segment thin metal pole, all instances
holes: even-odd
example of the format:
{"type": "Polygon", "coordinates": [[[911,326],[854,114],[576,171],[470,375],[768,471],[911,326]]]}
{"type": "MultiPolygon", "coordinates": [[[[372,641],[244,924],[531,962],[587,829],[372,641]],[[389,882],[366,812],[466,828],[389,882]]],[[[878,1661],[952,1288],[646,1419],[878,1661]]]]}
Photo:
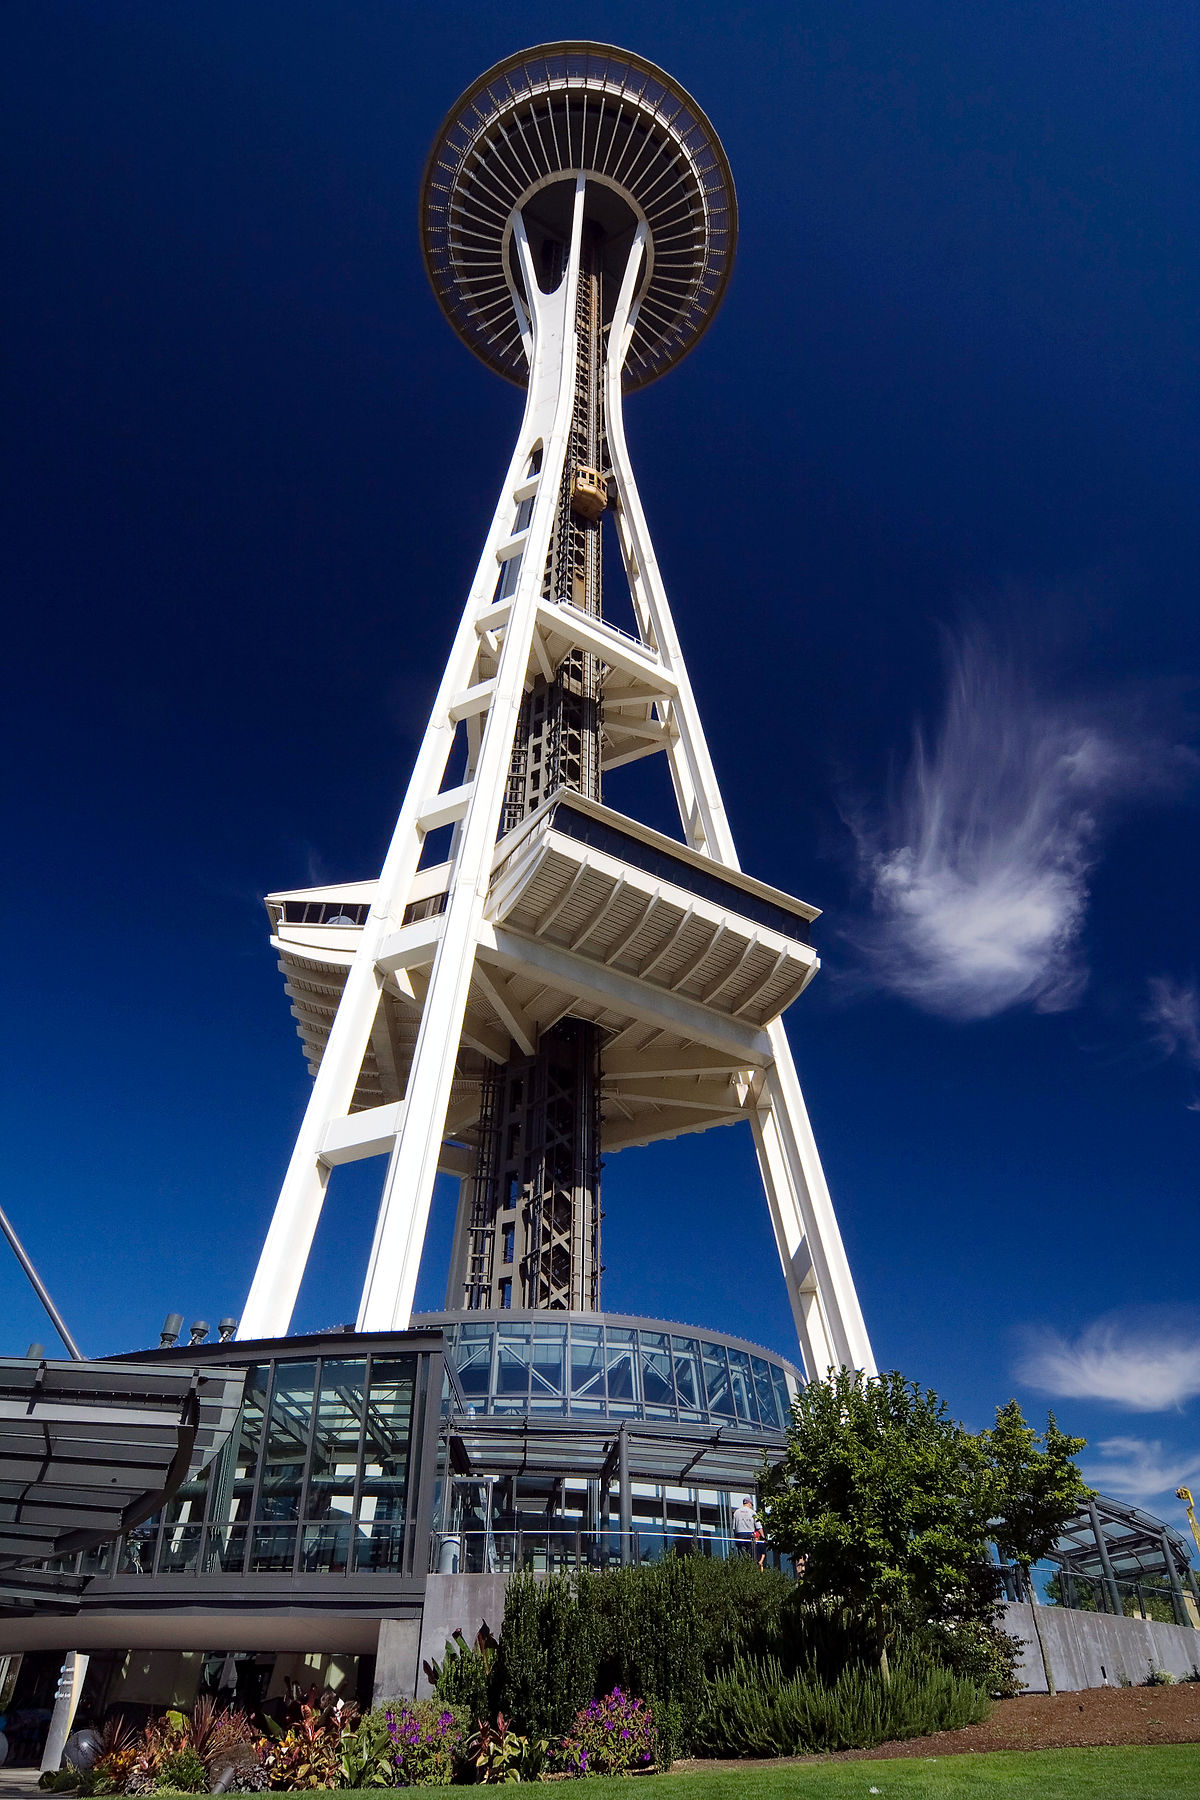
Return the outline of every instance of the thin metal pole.
{"type": "Polygon", "coordinates": [[[50,1318],[56,1331],[73,1359],[84,1360],[82,1354],[68,1330],[59,1312],[5,1213],[0,1208],[0,1227],[50,1318]]]}
{"type": "Polygon", "coordinates": [[[621,1541],[621,1560],[624,1565],[636,1560],[633,1554],[632,1537],[632,1499],[629,1454],[629,1438],[626,1420],[622,1420],[619,1428],[618,1447],[619,1512],[621,1541]]]}

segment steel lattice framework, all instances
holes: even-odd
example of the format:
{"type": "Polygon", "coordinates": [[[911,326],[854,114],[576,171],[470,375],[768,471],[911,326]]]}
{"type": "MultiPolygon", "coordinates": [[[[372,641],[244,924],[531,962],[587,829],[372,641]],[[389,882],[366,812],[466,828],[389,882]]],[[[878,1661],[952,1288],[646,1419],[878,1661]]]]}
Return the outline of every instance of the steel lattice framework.
{"type": "Polygon", "coordinates": [[[625,444],[622,393],[654,379],[686,354],[712,319],[729,277],[737,214],[728,162],[705,115],[667,75],[642,59],[604,46],[567,43],[507,59],[473,85],[452,110],[429,158],[421,200],[422,241],[433,288],[458,333],[488,365],[525,386],[525,414],[379,881],[272,895],[267,908],[315,1084],[241,1324],[244,1339],[286,1332],[333,1166],[368,1155],[389,1157],[358,1327],[388,1330],[408,1324],[436,1173],[458,1175],[461,1192],[448,1298],[451,1308],[585,1310],[599,1306],[600,1154],[737,1121],[749,1122],[808,1372],[842,1364],[873,1369],[870,1347],[780,1015],[818,968],[807,934],[816,909],[742,873],[625,444]],[[604,772],[655,753],[667,756],[683,840],[668,838],[601,803],[604,772]],[[632,634],[604,617],[602,550],[607,516],[632,608],[632,634]]]}

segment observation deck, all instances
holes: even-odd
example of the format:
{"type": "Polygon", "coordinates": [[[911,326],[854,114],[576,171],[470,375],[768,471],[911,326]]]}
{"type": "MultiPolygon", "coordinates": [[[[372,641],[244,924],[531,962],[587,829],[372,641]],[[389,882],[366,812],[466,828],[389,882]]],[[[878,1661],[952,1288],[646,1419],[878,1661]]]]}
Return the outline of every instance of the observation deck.
{"type": "MultiPolygon", "coordinates": [[[[496,845],[483,938],[473,976],[447,1124],[446,1172],[471,1173],[484,1070],[508,1057],[513,1043],[529,1050],[564,1015],[594,1021],[603,1033],[601,1116],[604,1153],[702,1130],[741,1118],[745,1085],[770,1058],[765,1028],[797,998],[819,966],[808,936],[817,908],[569,790],[561,790],[496,845]]],[[[449,864],[419,870],[402,923],[381,950],[381,966],[388,971],[376,1025],[355,1093],[355,1116],[333,1128],[320,1155],[330,1165],[375,1153],[394,1129],[412,1061],[423,993],[444,926],[449,864]]],[[[266,902],[279,963],[311,1072],[320,1066],[333,1017],[376,892],[374,881],[272,894],[266,902]]]]}
{"type": "Polygon", "coordinates": [[[512,243],[512,218],[520,210],[536,249],[539,226],[552,237],[560,234],[575,176],[588,177],[587,220],[613,273],[620,273],[637,224],[645,221],[648,238],[637,319],[623,374],[626,390],[644,386],[678,362],[698,341],[720,304],[731,269],[737,230],[736,198],[729,162],[708,118],[681,86],[652,62],[611,46],[562,41],[534,48],[500,62],[468,88],[447,115],[428,159],[421,190],[420,227],[424,261],[436,296],[460,337],[490,367],[523,387],[528,373],[520,326],[521,285],[512,243]]]}

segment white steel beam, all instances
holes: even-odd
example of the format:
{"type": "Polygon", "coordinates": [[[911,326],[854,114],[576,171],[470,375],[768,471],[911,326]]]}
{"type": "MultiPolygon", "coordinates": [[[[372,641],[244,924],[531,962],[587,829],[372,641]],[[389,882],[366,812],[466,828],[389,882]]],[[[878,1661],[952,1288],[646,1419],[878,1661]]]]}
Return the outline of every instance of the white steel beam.
{"type": "MultiPolygon", "coordinates": [[[[461,818],[453,879],[420,1023],[408,1087],[405,1117],[388,1168],[358,1321],[363,1330],[406,1326],[410,1317],[457,1052],[463,1028],[500,812],[509,772],[513,739],[525,684],[555,508],[562,483],[573,400],[576,350],[575,307],[581,250],[585,180],[576,180],[570,247],[563,279],[552,295],[541,292],[520,213],[513,216],[514,239],[531,312],[533,360],[516,464],[539,442],[542,447],[541,473],[495,677],[496,687],[484,730],[470,798],[461,818]]],[[[514,467],[508,491],[519,479],[514,467]]]]}
{"type": "Polygon", "coordinates": [[[770,1039],[764,1030],[707,1009],[684,996],[640,982],[637,977],[587,959],[544,940],[535,940],[501,927],[484,927],[479,938],[481,957],[512,973],[537,973],[587,1003],[628,1015],[733,1055],[740,1066],[763,1067],[771,1057],[770,1039]]]}
{"type": "Polygon", "coordinates": [[[403,1101],[367,1109],[329,1121],[323,1134],[319,1155],[322,1162],[329,1167],[390,1152],[403,1112],[403,1101]]]}
{"type": "MultiPolygon", "coordinates": [[[[765,1028],[772,1054],[762,1085],[765,1103],[748,1106],[783,1270],[809,1372],[822,1374],[828,1364],[875,1370],[873,1355],[781,1018],[765,1028]]],[[[740,864],[633,474],[623,427],[620,357],[611,354],[606,367],[606,423],[619,500],[616,524],[638,626],[677,685],[671,717],[675,732],[667,752],[680,815],[689,842],[732,869],[740,864]]],[[[634,246],[610,329],[610,343],[628,345],[636,315],[634,300],[638,258],[634,246]]]]}

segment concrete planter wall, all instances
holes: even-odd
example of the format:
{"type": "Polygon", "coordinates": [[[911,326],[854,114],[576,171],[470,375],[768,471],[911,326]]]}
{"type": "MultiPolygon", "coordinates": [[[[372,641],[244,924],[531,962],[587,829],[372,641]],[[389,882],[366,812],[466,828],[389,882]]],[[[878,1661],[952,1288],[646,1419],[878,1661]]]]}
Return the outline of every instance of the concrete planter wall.
{"type": "MultiPolygon", "coordinates": [[[[1181,1679],[1200,1673],[1200,1631],[1191,1628],[1041,1605],[1037,1615],[1058,1690],[1069,1691],[1129,1682],[1143,1684],[1151,1668],[1162,1669],[1181,1679]]],[[[1046,1692],[1046,1683],[1032,1619],[1032,1607],[1026,1603],[1005,1603],[1003,1627],[1024,1644],[1020,1673],[1030,1692],[1046,1692]]]]}

